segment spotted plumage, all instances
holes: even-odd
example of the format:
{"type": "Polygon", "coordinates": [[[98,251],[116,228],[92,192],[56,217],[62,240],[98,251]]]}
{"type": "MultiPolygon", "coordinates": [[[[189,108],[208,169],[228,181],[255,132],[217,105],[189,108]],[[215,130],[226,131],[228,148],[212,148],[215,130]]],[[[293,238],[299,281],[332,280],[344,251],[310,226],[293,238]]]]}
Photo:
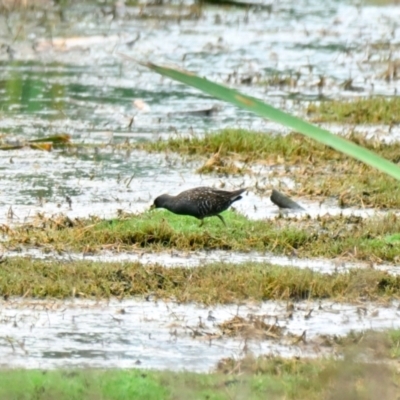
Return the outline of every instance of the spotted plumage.
{"type": "Polygon", "coordinates": [[[164,194],[159,196],[155,199],[152,208],[164,208],[176,214],[192,216],[201,220],[202,222],[200,226],[203,224],[203,218],[216,216],[226,225],[224,218],[219,214],[227,209],[236,201],[240,200],[246,189],[241,189],[230,191],[220,190],[208,187],[198,187],[196,188],[184,191],[175,196],[164,194]]]}

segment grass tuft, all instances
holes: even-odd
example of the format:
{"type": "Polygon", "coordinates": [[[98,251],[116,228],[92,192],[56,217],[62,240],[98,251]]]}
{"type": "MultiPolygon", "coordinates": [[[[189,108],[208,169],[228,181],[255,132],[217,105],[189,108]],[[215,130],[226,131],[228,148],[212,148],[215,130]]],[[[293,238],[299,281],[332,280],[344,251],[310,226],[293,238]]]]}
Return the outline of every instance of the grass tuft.
{"type": "Polygon", "coordinates": [[[369,97],[350,101],[346,100],[324,101],[317,104],[312,102],[307,109],[307,114],[313,116],[314,122],[337,122],[341,124],[347,123],[350,124],[397,124],[400,120],[400,101],[399,97],[369,97]]]}
{"type": "MultiPolygon", "coordinates": [[[[167,268],[156,265],[143,265],[139,263],[115,262],[106,263],[87,261],[57,261],[35,260],[24,258],[11,258],[3,261],[0,273],[0,294],[6,298],[10,296],[30,296],[40,298],[57,298],[61,299],[73,297],[94,298],[145,296],[151,294],[163,299],[175,299],[180,302],[196,302],[206,304],[220,303],[225,304],[248,300],[256,301],[275,300],[329,299],[341,301],[370,300],[387,300],[400,297],[400,277],[390,275],[381,271],[362,269],[356,269],[346,273],[322,274],[311,270],[277,266],[266,264],[248,263],[236,265],[217,263],[196,268],[187,268],[183,267],[167,268]]],[[[252,321],[253,328],[262,329],[264,333],[271,327],[263,326],[262,321],[252,321]]],[[[234,331],[234,323],[225,328],[234,331]]]]}

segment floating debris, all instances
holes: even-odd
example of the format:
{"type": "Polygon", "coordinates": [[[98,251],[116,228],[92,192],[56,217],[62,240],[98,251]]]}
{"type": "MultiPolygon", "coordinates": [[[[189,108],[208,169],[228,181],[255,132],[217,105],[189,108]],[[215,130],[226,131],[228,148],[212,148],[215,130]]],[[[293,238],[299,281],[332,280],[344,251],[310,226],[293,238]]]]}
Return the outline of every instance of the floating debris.
{"type": "Polygon", "coordinates": [[[200,0],[199,3],[202,4],[210,4],[216,6],[228,6],[245,9],[255,8],[259,10],[264,10],[268,12],[269,13],[271,13],[273,8],[272,4],[266,4],[254,2],[241,1],[231,0],[200,0]]]}
{"type": "Polygon", "coordinates": [[[236,165],[233,161],[225,161],[221,156],[221,150],[223,146],[222,143],[218,151],[211,156],[206,162],[206,163],[196,170],[197,173],[204,174],[215,172],[219,173],[228,174],[236,174],[249,172],[250,171],[236,165]]]}
{"type": "Polygon", "coordinates": [[[8,151],[11,150],[19,150],[28,147],[35,150],[51,151],[53,147],[63,146],[69,143],[71,138],[69,135],[66,134],[62,135],[57,135],[43,138],[24,141],[17,140],[12,143],[9,139],[2,144],[4,142],[0,142],[0,150],[8,151]]]}
{"type": "Polygon", "coordinates": [[[141,99],[135,99],[133,103],[134,107],[141,111],[142,112],[149,112],[150,110],[150,106],[145,102],[141,99]]]}
{"type": "Polygon", "coordinates": [[[181,114],[194,116],[203,117],[210,117],[214,115],[219,111],[222,109],[219,105],[213,105],[211,108],[198,110],[192,111],[184,111],[173,113],[169,113],[169,115],[181,114]]]}

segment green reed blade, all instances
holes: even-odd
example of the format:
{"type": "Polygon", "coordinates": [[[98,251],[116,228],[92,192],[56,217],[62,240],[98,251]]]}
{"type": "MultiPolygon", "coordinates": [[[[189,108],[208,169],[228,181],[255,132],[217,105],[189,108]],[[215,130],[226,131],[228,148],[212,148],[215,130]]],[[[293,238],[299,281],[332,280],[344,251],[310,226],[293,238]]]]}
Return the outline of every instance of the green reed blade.
{"type": "Polygon", "coordinates": [[[305,135],[317,141],[333,148],[376,168],[400,180],[400,169],[397,165],[362,147],[342,137],[335,135],[324,129],[318,127],[303,120],[273,107],[253,97],[245,95],[235,90],[199,77],[189,72],[166,67],[159,66],[152,63],[142,63],[142,64],[158,73],[190,86],[194,87],[212,96],[233,104],[243,109],[253,112],[263,118],[266,118],[279,123],[305,135]]]}

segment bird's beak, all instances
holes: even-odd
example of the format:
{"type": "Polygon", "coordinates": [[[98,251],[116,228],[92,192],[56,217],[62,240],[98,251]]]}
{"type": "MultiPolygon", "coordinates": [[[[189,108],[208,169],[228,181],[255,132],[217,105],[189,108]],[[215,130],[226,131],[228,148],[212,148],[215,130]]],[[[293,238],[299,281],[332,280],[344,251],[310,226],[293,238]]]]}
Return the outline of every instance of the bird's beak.
{"type": "Polygon", "coordinates": [[[155,207],[156,209],[155,204],[152,204],[149,209],[150,211],[155,209],[155,207]]]}

